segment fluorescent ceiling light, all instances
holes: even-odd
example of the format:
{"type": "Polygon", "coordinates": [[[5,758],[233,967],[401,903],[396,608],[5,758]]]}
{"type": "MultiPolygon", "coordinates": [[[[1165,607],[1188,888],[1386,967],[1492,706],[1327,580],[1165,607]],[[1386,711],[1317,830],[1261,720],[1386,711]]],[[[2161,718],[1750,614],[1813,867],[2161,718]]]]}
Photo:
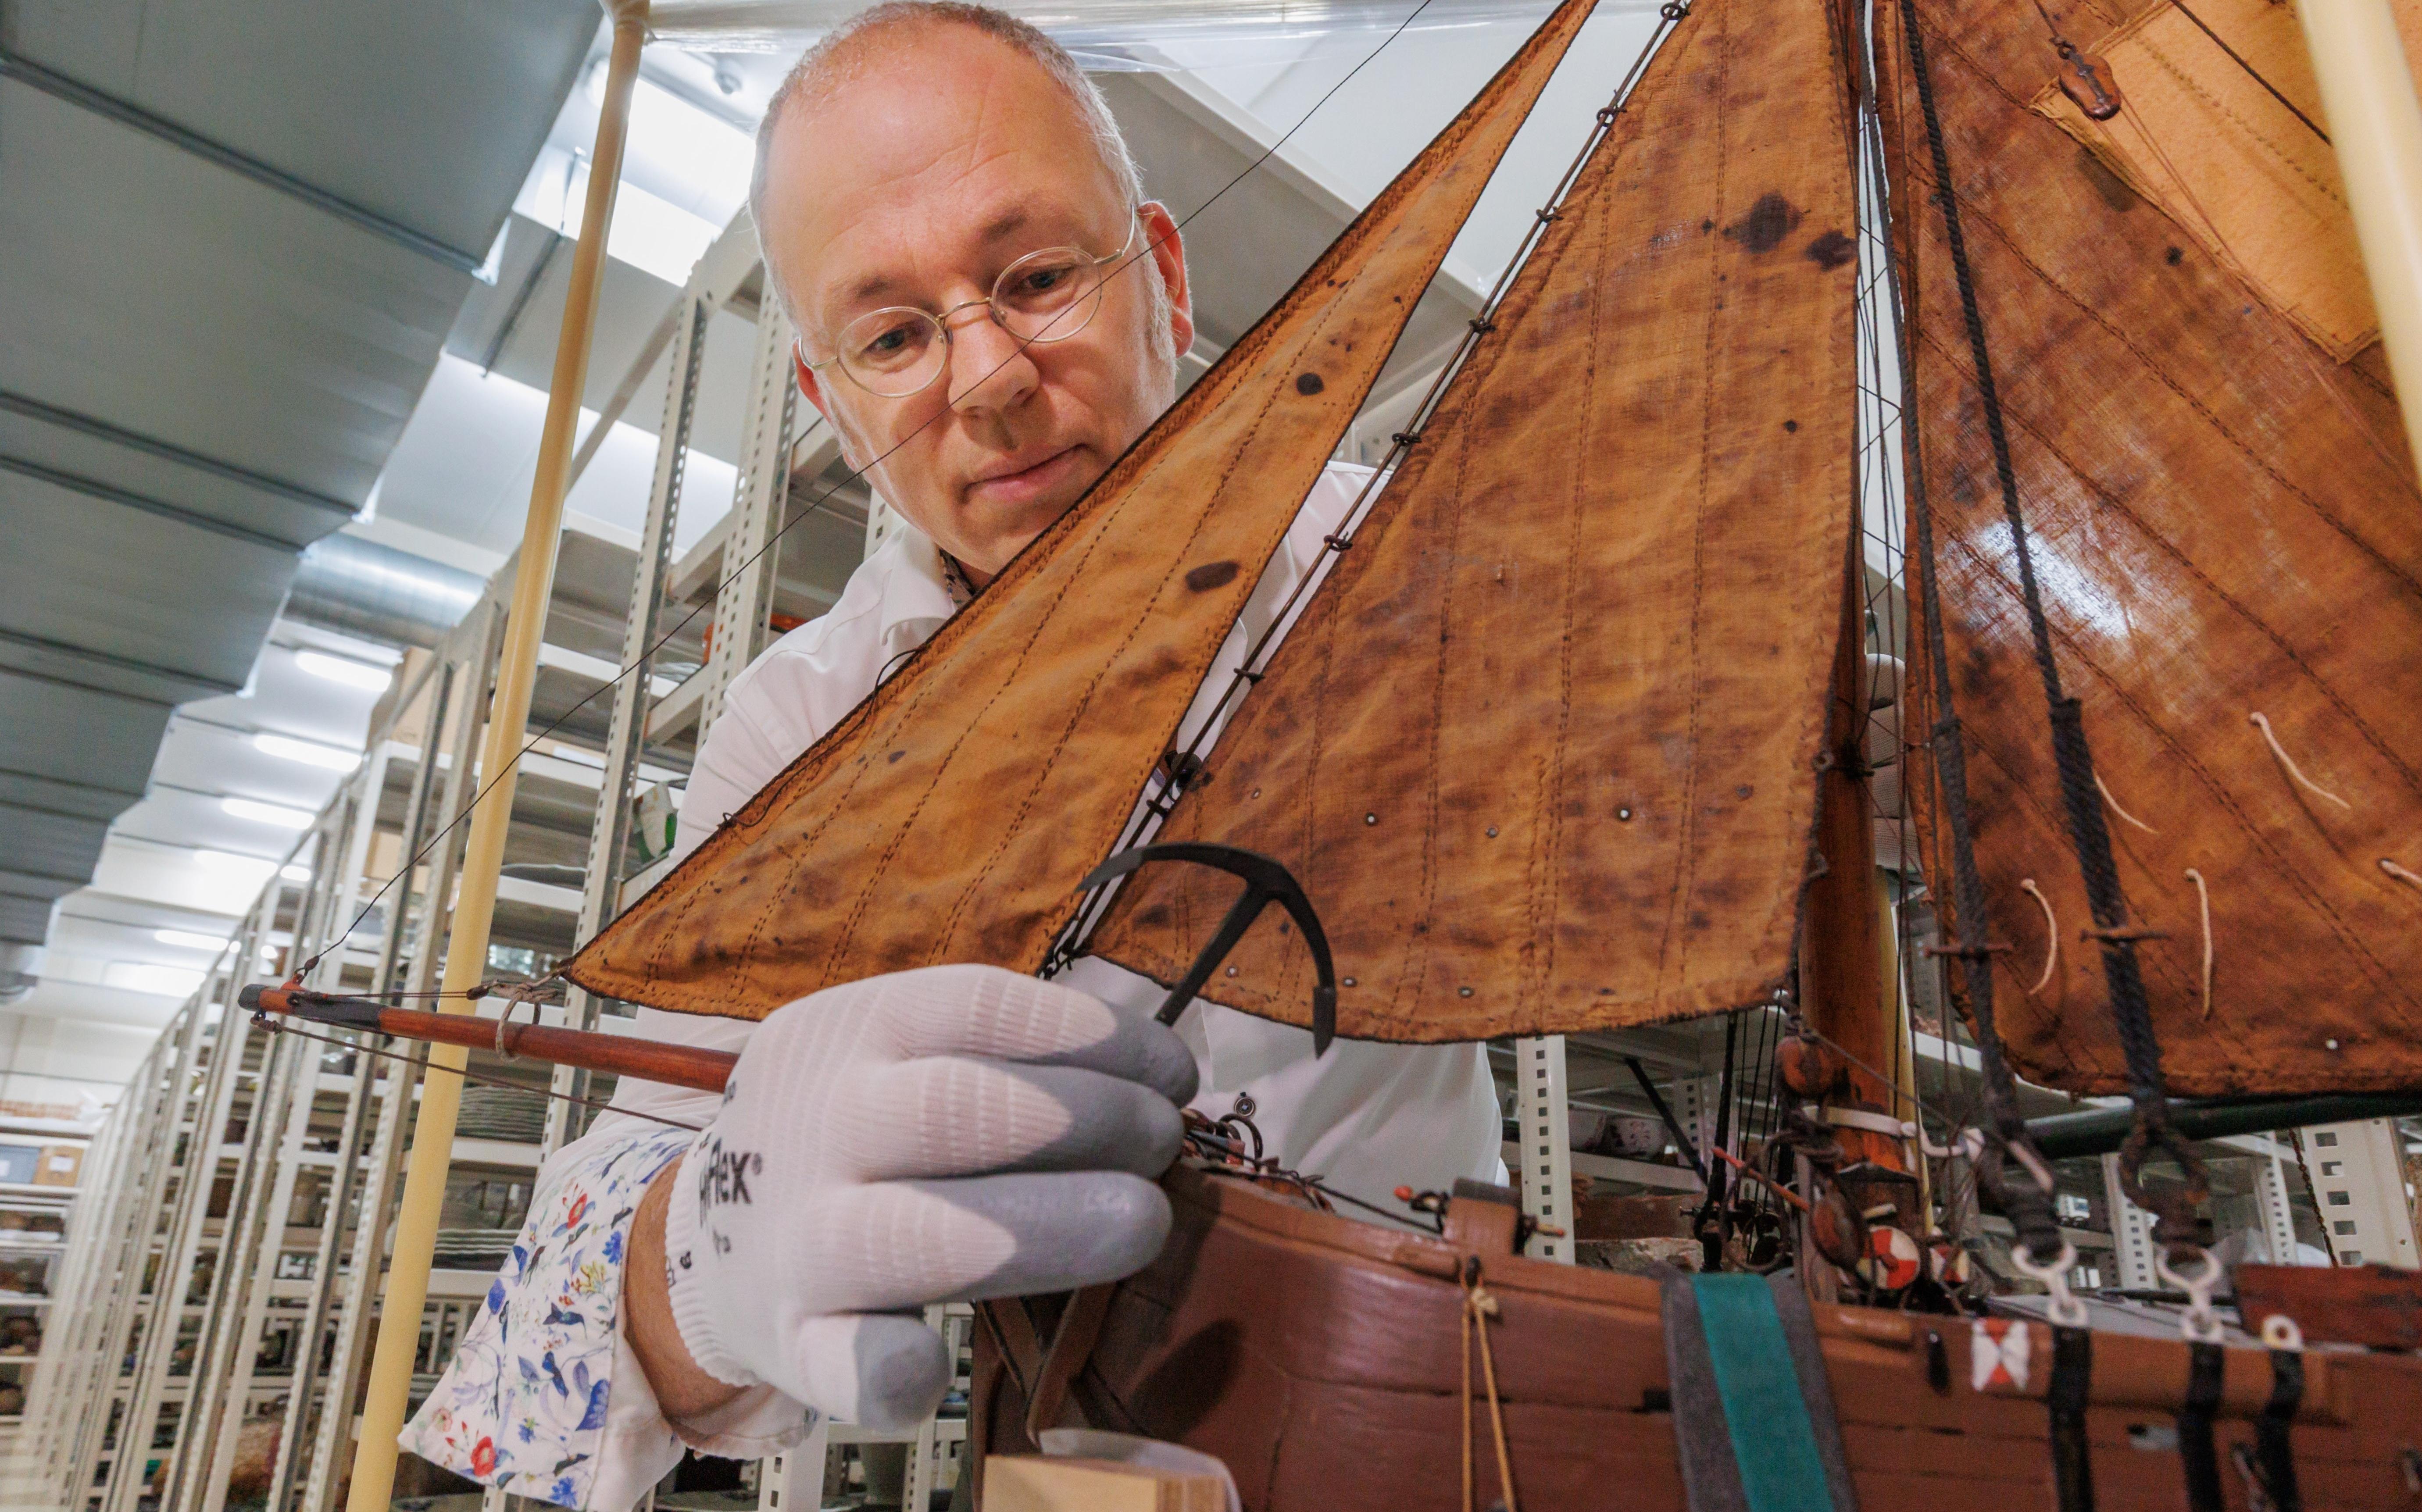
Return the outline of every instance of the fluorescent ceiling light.
{"type": "Polygon", "coordinates": [[[295,654],[295,662],[301,669],[319,678],[366,691],[384,691],[392,682],[392,671],[362,662],[309,651],[302,651],[295,654]]]}
{"type": "Polygon", "coordinates": [[[192,969],[127,962],[111,962],[103,968],[102,984],[107,987],[175,998],[188,997],[201,986],[205,973],[192,969]]]}
{"type": "Polygon", "coordinates": [[[204,950],[214,952],[222,950],[228,942],[226,937],[216,937],[191,931],[169,928],[156,930],[153,934],[154,939],[164,944],[182,949],[204,950]]]}
{"type": "MultiPolygon", "coordinates": [[[[638,186],[626,178],[618,186],[614,213],[607,239],[607,255],[678,288],[685,284],[693,268],[721,229],[720,224],[638,186]]],[[[542,224],[553,226],[564,238],[577,239],[585,215],[589,165],[558,156],[562,168],[535,183],[515,207],[542,224]]],[[[542,154],[541,168],[547,166],[547,155],[542,154]]]]}
{"type": "Polygon", "coordinates": [[[328,770],[350,772],[358,764],[361,753],[273,733],[262,732],[252,735],[251,744],[263,753],[281,759],[328,770]]]}
{"type": "Polygon", "coordinates": [[[289,863],[279,868],[278,874],[282,879],[291,882],[303,883],[311,880],[312,873],[308,866],[301,863],[289,863]]]}
{"type": "Polygon", "coordinates": [[[311,811],[240,797],[227,797],[220,800],[223,811],[232,816],[291,829],[301,829],[310,827],[316,816],[311,811]]]}
{"type": "Polygon", "coordinates": [[[277,866],[275,858],[266,858],[204,849],[193,853],[193,861],[205,869],[215,872],[262,874],[277,866]]]}

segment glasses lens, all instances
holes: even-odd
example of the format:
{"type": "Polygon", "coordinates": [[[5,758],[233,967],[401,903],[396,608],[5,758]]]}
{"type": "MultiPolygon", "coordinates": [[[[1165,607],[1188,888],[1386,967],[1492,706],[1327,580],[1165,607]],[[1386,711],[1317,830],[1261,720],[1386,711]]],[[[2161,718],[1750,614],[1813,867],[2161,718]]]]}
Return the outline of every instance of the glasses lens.
{"type": "Polygon", "coordinates": [[[898,307],[874,311],[857,318],[845,327],[837,345],[837,355],[850,377],[876,394],[895,397],[914,393],[932,382],[943,359],[944,342],[941,328],[930,314],[911,308],[898,307]]]}
{"type": "Polygon", "coordinates": [[[1003,325],[1013,334],[1029,341],[1048,342],[1073,337],[1090,322],[1099,303],[1101,269],[1093,256],[1076,248],[1046,248],[1022,258],[1004,271],[995,286],[994,306],[1003,325]]]}

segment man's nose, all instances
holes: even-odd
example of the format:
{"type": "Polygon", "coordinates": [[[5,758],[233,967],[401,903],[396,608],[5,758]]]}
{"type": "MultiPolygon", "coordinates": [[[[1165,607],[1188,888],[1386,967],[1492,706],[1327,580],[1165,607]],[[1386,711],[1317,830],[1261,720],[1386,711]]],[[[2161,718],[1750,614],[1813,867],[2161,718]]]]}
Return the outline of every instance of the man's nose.
{"type": "Polygon", "coordinates": [[[994,319],[990,305],[977,304],[952,312],[944,321],[950,332],[949,364],[950,402],[954,409],[968,414],[1009,409],[1022,401],[1039,385],[1039,370],[1021,342],[994,319]]]}

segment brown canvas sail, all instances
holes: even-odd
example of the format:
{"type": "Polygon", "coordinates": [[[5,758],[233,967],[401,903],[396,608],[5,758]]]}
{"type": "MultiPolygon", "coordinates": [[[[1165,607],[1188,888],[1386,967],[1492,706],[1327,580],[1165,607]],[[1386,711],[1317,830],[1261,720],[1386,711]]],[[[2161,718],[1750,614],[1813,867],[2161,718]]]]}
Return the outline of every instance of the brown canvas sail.
{"type": "MultiPolygon", "coordinates": [[[[1341,981],[1339,1032],[1406,1043],[1619,1026],[1743,1006],[1785,983],[1810,851],[1816,780],[1852,508],[1854,223],[1846,63],[1834,14],[1817,0],[1700,4],[1657,57],[1395,480],[1172,815],[1163,838],[1224,842],[1271,854],[1296,873],[1322,914],[1341,981]]],[[[1093,941],[1096,952],[1169,982],[1217,927],[1235,883],[1193,869],[1158,868],[1132,880],[1093,941]]],[[[1265,1016],[1307,1024],[1312,980],[1303,954],[1266,914],[1207,995],[1265,1016]]]]}
{"type": "MultiPolygon", "coordinates": [[[[1919,3],[1939,108],[2047,609],[2068,690],[2082,701],[2133,921],[2162,934],[2139,947],[2171,1091],[2181,1095],[2383,1089],[2422,1085],[2422,888],[2388,868],[2422,869],[2422,515],[2376,349],[2340,366],[2265,297],[2303,286],[2266,246],[2224,262],[2194,197],[2154,203],[2031,107],[2060,66],[2033,8],[1919,3]],[[2266,268],[2259,287],[2232,267],[2266,268]]],[[[1997,938],[1999,1027],[2022,1075],[2084,1094],[2124,1091],[2123,1064],[2070,852],[2037,677],[1915,93],[1892,5],[1877,23],[1915,362],[1910,386],[1940,563],[1958,712],[1964,722],[1977,851],[1997,938]],[[2056,933],[2061,954],[2048,985],[2030,997],[2056,933]],[[2057,930],[2021,884],[2031,879],[2049,902],[2057,930]]],[[[2093,53],[2133,11],[2079,5],[2059,15],[2072,43],[2093,53]]],[[[2154,159],[2194,182],[2196,142],[2174,130],[2154,159]]],[[[1912,669],[1910,738],[1929,728],[1928,672],[1912,669]]],[[[2105,123],[2112,141],[2138,145],[2158,122],[2105,123]]]]}
{"type": "Polygon", "coordinates": [[[561,969],[589,990],[664,1008],[754,1019],[825,985],[930,963],[980,961],[1033,970],[1072,910],[1077,881],[1107,853],[1254,582],[1364,398],[1499,159],[1592,8],[1592,0],[1566,0],[1481,94],[1354,223],[1287,295],[1057,524],[1010,565],[989,591],[561,969]]]}

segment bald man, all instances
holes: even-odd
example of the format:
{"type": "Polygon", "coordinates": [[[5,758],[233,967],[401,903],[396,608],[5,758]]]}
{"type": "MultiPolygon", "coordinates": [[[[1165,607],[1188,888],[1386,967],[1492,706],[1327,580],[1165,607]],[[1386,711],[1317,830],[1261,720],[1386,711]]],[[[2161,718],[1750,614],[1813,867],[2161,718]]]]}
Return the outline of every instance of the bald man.
{"type": "MultiPolygon", "coordinates": [[[[1183,1105],[1222,1114],[1250,1094],[1272,1154],[1361,1198],[1498,1175],[1499,1110],[1482,1048],[1339,1043],[1315,1059],[1308,1033],[1198,1000],[1172,1031],[1152,1020],[1161,989],[1107,962],[1085,958],[1049,984],[971,965],[870,978],[792,1003],[758,1023],[641,1011],[643,1035],[741,1054],[723,1098],[626,1081],[597,1127],[549,1161],[516,1252],[403,1442],[422,1456],[527,1497],[620,1512],[690,1448],[730,1457],[765,1456],[799,1439],[816,1415],[893,1428],[932,1413],[949,1384],[950,1360],[917,1311],[936,1302],[1061,1290],[1129,1275],[1159,1252],[1171,1213],[1155,1180],[1178,1153],[1183,1105]]],[[[782,638],[736,681],[700,753],[682,810],[680,846],[694,846],[856,704],[1077,499],[1171,402],[1193,332],[1185,250],[1169,211],[1151,200],[1103,100],[1062,50],[1034,29],[980,6],[897,3],[864,12],[806,55],[776,95],[761,132],[752,202],[771,284],[797,332],[796,380],[879,493],[907,522],[855,573],[832,611],[782,638]]],[[[1340,465],[1316,485],[1196,701],[1189,735],[1369,475],[1340,465]]]]}

